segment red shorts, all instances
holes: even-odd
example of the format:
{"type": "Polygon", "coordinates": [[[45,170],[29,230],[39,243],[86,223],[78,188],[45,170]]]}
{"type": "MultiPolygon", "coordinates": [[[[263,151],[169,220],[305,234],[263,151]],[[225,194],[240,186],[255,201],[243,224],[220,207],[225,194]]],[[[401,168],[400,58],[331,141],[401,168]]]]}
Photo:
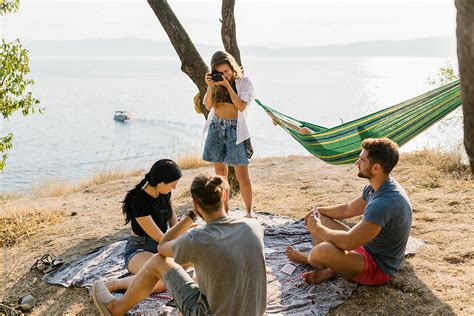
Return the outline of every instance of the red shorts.
{"type": "Polygon", "coordinates": [[[361,246],[354,250],[361,254],[364,258],[364,270],[359,274],[350,279],[360,284],[365,285],[383,285],[391,279],[391,276],[384,273],[376,263],[370,254],[367,252],[363,246],[361,246]]]}

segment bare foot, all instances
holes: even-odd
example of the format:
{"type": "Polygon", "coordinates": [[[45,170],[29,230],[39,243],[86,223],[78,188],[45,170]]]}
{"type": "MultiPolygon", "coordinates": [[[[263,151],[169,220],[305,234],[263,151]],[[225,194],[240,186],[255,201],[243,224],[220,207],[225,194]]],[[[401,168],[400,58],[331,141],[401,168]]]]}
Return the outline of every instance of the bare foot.
{"type": "Polygon", "coordinates": [[[335,277],[336,275],[335,271],[329,268],[325,268],[327,269],[318,270],[314,270],[310,272],[306,272],[302,274],[302,276],[307,284],[318,284],[335,277]]]}
{"type": "Polygon", "coordinates": [[[247,212],[245,216],[247,218],[252,218],[256,219],[258,217],[254,214],[252,214],[247,212]]]}
{"type": "Polygon", "coordinates": [[[285,252],[285,254],[288,258],[289,259],[296,262],[305,264],[309,264],[307,255],[297,250],[291,246],[288,246],[285,252]]]}

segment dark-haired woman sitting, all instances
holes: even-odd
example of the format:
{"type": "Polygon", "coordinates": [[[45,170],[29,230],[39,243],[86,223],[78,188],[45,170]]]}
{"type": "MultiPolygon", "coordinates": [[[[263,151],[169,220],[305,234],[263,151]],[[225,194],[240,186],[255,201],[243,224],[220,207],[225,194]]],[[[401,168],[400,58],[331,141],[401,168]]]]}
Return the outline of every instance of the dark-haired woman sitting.
{"type": "MultiPolygon", "coordinates": [[[[125,267],[130,273],[134,275],[144,266],[145,262],[158,252],[158,246],[161,239],[168,228],[174,226],[177,222],[177,217],[171,201],[171,191],[175,189],[182,174],[178,165],[170,159],[163,159],[156,162],[138,185],[127,193],[123,202],[122,208],[125,218],[125,224],[131,223],[132,232],[127,241],[124,254],[125,267]]],[[[106,282],[106,286],[110,292],[127,289],[134,276],[120,279],[111,279],[106,282]]],[[[166,289],[161,279],[155,286],[154,292],[161,292],[166,289]]]]}

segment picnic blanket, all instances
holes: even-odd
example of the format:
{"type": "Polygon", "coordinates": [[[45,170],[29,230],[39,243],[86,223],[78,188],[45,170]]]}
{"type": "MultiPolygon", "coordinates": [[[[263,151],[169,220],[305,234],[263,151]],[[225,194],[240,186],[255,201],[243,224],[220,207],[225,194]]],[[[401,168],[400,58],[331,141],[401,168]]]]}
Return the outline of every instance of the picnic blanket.
{"type": "MultiPolygon", "coordinates": [[[[313,270],[310,266],[292,263],[296,268],[290,275],[281,271],[282,267],[289,263],[284,253],[286,246],[291,245],[304,253],[312,249],[311,237],[302,220],[294,220],[260,212],[257,219],[264,228],[264,240],[267,271],[267,307],[266,314],[299,314],[324,315],[331,309],[341,304],[350,297],[357,284],[339,277],[318,285],[310,285],[305,283],[300,275],[304,272],[313,270]]],[[[124,269],[123,254],[126,241],[122,240],[101,247],[73,261],[66,264],[60,269],[44,276],[42,280],[46,283],[60,285],[67,287],[74,286],[90,289],[94,280],[123,277],[129,273],[124,269]]],[[[154,294],[133,308],[128,314],[132,315],[178,315],[178,309],[165,305],[173,298],[169,292],[154,294]]],[[[424,242],[410,237],[407,248],[406,254],[414,254],[420,250],[424,242]]],[[[231,211],[231,216],[244,217],[244,211],[231,211]]]]}

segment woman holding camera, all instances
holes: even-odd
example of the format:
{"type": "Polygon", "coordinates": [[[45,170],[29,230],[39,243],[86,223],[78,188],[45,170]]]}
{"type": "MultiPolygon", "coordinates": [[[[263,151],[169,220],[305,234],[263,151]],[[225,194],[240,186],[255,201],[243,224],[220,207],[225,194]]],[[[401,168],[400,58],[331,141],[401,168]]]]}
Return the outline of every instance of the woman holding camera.
{"type": "MultiPolygon", "coordinates": [[[[253,86],[249,78],[243,76],[242,70],[232,55],[223,51],[218,51],[211,57],[211,73],[206,73],[205,80],[208,87],[203,103],[210,112],[203,132],[208,132],[203,153],[203,160],[214,163],[215,171],[218,175],[228,178],[228,166],[233,166],[240,185],[240,189],[248,217],[251,217],[252,199],[252,186],[248,169],[249,159],[253,152],[250,142],[250,137],[246,120],[247,112],[247,107],[254,99],[254,91],[253,86]]],[[[229,212],[228,194],[224,204],[226,212],[229,212]]]]}

